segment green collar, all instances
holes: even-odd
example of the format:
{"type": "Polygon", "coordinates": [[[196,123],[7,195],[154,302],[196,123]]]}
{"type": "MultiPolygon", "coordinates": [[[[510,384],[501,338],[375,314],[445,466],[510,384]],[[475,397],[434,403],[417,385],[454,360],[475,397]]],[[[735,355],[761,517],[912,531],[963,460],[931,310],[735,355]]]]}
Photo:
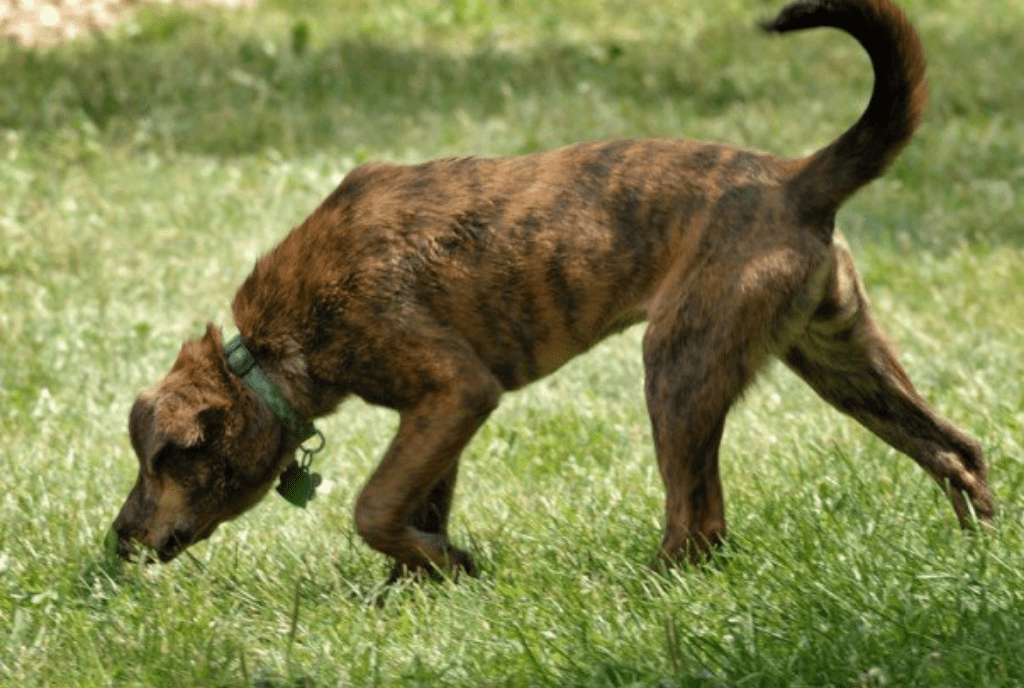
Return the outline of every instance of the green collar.
{"type": "Polygon", "coordinates": [[[319,432],[312,423],[304,419],[284,397],[279,387],[269,378],[264,370],[259,366],[239,335],[232,339],[225,347],[225,352],[230,367],[282,423],[293,436],[302,444],[319,432]]]}
{"type": "Polygon", "coordinates": [[[225,353],[230,367],[280,421],[296,441],[303,456],[301,461],[293,461],[280,476],[280,484],[276,489],[285,499],[294,505],[303,508],[315,495],[316,488],[321,484],[321,476],[309,471],[313,456],[324,447],[324,437],[312,423],[304,419],[285,398],[280,389],[257,363],[239,334],[225,346],[225,353]],[[317,435],[320,440],[319,446],[308,448],[303,443],[317,435]]]}

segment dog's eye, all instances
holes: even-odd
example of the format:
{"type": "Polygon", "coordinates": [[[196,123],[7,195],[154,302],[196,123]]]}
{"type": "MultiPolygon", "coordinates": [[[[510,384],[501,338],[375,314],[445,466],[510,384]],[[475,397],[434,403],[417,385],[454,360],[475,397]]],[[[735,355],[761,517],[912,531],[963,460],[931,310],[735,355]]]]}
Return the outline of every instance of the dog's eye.
{"type": "Polygon", "coordinates": [[[202,462],[200,453],[192,449],[185,449],[178,447],[171,446],[166,448],[157,455],[154,462],[154,470],[159,473],[164,473],[176,478],[191,476],[196,472],[196,466],[202,462]]]}

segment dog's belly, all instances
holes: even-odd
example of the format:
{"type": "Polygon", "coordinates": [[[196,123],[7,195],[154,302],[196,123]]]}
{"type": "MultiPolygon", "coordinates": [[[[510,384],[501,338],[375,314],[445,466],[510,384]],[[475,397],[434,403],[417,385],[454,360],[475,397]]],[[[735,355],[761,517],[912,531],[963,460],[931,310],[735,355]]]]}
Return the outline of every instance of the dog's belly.
{"type": "Polygon", "coordinates": [[[546,324],[544,336],[536,339],[515,339],[515,333],[523,331],[522,323],[507,322],[486,332],[482,330],[465,333],[480,357],[507,390],[517,389],[557,370],[571,359],[587,350],[606,337],[644,320],[646,315],[638,310],[620,315],[609,322],[603,322],[601,327],[589,328],[583,333],[578,326],[572,329],[564,322],[554,321],[546,324]]]}

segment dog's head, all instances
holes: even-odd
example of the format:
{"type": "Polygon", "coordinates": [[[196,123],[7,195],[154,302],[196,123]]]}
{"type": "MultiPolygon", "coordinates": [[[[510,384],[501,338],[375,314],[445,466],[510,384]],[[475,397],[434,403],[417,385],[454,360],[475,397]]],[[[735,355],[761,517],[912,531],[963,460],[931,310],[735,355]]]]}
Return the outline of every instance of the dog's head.
{"type": "Polygon", "coordinates": [[[129,420],[130,439],[139,463],[139,476],[112,527],[117,537],[117,554],[128,560],[139,554],[138,545],[153,551],[161,561],[169,561],[190,545],[210,536],[220,524],[241,514],[259,502],[291,458],[295,447],[286,446],[285,432],[273,415],[228,367],[220,331],[211,324],[202,338],[184,344],[170,372],[153,388],[143,393],[133,405],[129,420]]]}

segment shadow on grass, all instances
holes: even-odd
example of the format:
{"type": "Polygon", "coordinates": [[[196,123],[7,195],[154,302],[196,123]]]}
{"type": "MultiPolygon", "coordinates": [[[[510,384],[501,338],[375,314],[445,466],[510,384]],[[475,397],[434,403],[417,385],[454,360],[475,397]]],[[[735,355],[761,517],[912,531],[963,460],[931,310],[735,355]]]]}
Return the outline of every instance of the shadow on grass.
{"type": "Polygon", "coordinates": [[[659,47],[654,58],[642,47],[608,43],[589,46],[547,45],[523,53],[483,49],[464,55],[417,47],[406,48],[363,39],[345,40],[314,50],[308,47],[308,28],[299,22],[281,46],[257,37],[228,36],[223,26],[186,13],[153,15],[136,35],[114,39],[98,38],[48,50],[0,48],[0,70],[8,81],[0,98],[0,126],[42,138],[63,126],[94,128],[102,142],[166,145],[175,151],[226,156],[273,149],[300,154],[329,147],[379,149],[402,130],[433,115],[448,117],[458,110],[474,120],[514,115],[519,101],[538,97],[556,107],[578,97],[581,83],[643,108],[655,98],[687,103],[699,115],[713,115],[750,95],[723,74],[698,75],[693,57],[659,47]]]}
{"type": "MultiPolygon", "coordinates": [[[[484,45],[465,53],[420,46],[405,47],[367,38],[346,39],[311,48],[308,25],[299,21],[276,37],[230,32],[227,18],[170,10],[141,16],[136,32],[112,38],[98,37],[51,49],[24,49],[11,44],[0,46],[0,71],[6,78],[0,97],[0,130],[13,130],[44,152],[67,141],[72,153],[57,158],[74,160],[81,142],[156,151],[164,155],[193,154],[227,157],[276,150],[287,156],[334,150],[351,152],[356,163],[385,151],[461,149],[467,134],[487,137],[487,122],[497,121],[501,150],[517,154],[581,139],[680,134],[678,122],[724,116],[755,122],[765,108],[783,122],[748,137],[773,150],[793,149],[792,141],[776,142],[778,131],[800,130],[782,137],[805,142],[807,122],[800,104],[815,102],[862,102],[869,73],[831,74],[802,54],[801,41],[776,42],[761,38],[753,28],[719,26],[691,46],[655,41],[625,42],[599,37],[590,43],[541,43],[514,52],[484,45]],[[784,79],[777,73],[784,58],[784,79]]],[[[972,60],[937,73],[957,80],[938,84],[932,106],[956,128],[997,111],[1010,120],[1020,106],[1012,104],[1012,85],[980,77],[1012,60],[1011,25],[992,34],[947,40],[939,61],[971,54],[972,60]],[[977,104],[963,95],[972,91],[973,73],[989,86],[977,104]]],[[[980,152],[961,131],[962,141],[916,180],[933,188],[951,174],[979,182],[1003,209],[976,231],[986,240],[1018,244],[1023,243],[1011,182],[1020,163],[1012,137],[1003,137],[980,152]],[[965,162],[949,156],[969,155],[965,162]]],[[[978,195],[964,191],[955,207],[969,213],[964,222],[976,221],[978,195]]],[[[961,235],[936,238],[928,227],[909,232],[930,244],[955,244],[961,235]]],[[[824,129],[837,133],[852,122],[827,110],[837,121],[824,129]]],[[[929,205],[913,209],[914,227],[929,205]]],[[[973,189],[970,180],[955,188],[973,189]]]]}

